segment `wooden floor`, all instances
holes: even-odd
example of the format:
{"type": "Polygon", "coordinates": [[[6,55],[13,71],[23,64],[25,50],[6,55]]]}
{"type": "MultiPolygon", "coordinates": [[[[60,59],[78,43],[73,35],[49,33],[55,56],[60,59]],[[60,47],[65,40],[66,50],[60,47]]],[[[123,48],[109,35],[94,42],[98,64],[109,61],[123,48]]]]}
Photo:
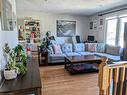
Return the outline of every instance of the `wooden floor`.
{"type": "Polygon", "coordinates": [[[42,95],[99,95],[98,92],[99,92],[98,89],[98,74],[96,73],[81,74],[75,75],[71,75],[65,70],[63,65],[59,65],[61,66],[48,66],[40,67],[40,70],[42,82],[42,95]]]}

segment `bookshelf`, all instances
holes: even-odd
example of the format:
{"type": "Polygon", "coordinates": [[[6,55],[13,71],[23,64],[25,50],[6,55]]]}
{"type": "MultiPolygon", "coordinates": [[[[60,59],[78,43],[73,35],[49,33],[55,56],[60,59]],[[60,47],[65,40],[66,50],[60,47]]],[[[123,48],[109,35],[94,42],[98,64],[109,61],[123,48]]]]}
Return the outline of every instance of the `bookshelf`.
{"type": "Polygon", "coordinates": [[[36,20],[31,18],[27,19],[24,19],[22,25],[19,26],[19,43],[23,45],[23,46],[27,48],[28,47],[32,48],[31,49],[31,51],[36,51],[37,50],[37,46],[40,45],[40,20],[36,20]]]}

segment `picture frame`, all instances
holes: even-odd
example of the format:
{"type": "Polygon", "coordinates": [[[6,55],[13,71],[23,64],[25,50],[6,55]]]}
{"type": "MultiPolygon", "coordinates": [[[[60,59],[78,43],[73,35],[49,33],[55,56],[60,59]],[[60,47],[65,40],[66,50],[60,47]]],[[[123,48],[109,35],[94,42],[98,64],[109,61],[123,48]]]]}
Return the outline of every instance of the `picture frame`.
{"type": "Polygon", "coordinates": [[[72,37],[76,35],[76,21],[60,20],[58,20],[56,21],[57,25],[57,37],[72,37]]]}

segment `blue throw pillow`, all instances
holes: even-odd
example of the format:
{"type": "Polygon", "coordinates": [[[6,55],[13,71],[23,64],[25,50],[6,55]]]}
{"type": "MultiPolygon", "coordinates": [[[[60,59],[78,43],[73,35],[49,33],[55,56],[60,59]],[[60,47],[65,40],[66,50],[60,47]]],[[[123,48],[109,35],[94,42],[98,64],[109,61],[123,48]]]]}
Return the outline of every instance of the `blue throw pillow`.
{"type": "Polygon", "coordinates": [[[98,43],[97,46],[97,52],[102,53],[106,52],[105,51],[105,44],[103,43],[98,43]]]}
{"type": "Polygon", "coordinates": [[[74,45],[74,52],[81,52],[85,51],[85,44],[81,43],[77,43],[75,44],[74,45]]]}
{"type": "Polygon", "coordinates": [[[67,44],[68,43],[61,45],[62,51],[63,53],[67,53],[72,52],[72,44],[69,43],[67,44]]]}

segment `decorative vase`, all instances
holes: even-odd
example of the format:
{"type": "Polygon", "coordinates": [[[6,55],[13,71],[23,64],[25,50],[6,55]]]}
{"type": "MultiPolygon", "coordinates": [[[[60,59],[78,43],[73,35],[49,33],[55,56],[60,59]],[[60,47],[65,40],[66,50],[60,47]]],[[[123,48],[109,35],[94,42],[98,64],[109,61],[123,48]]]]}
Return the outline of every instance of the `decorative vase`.
{"type": "Polygon", "coordinates": [[[6,80],[8,80],[15,79],[17,76],[17,74],[15,70],[4,70],[4,76],[6,80]]]}

